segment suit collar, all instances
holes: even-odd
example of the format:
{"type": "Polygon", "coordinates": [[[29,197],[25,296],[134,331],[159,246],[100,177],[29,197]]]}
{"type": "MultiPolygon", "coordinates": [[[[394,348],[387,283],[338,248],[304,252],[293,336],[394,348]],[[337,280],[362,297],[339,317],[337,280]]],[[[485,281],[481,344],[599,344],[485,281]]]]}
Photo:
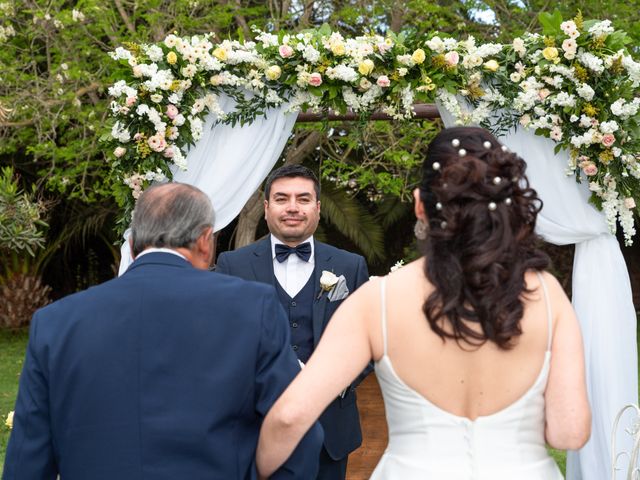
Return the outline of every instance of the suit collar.
{"type": "Polygon", "coordinates": [[[264,283],[270,284],[275,286],[276,281],[273,269],[273,263],[272,250],[270,236],[267,237],[253,244],[253,249],[252,254],[254,257],[251,265],[254,274],[255,280],[264,283]]]}
{"type": "Polygon", "coordinates": [[[325,311],[328,300],[327,296],[322,290],[320,283],[320,278],[324,270],[331,271],[333,270],[331,262],[333,255],[327,245],[314,240],[315,264],[314,275],[314,290],[315,294],[313,306],[312,316],[314,340],[314,349],[319,341],[325,326],[325,311]]]}
{"type": "Polygon", "coordinates": [[[171,253],[159,252],[151,252],[137,258],[126,271],[125,276],[128,272],[145,265],[162,265],[186,268],[194,268],[188,261],[180,256],[171,253]]]}

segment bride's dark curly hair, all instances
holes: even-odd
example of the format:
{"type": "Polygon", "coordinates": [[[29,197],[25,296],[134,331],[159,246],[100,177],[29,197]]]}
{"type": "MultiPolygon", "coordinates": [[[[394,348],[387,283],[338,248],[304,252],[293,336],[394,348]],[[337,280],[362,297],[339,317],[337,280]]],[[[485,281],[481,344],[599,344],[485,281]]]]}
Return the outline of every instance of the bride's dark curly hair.
{"type": "Polygon", "coordinates": [[[423,177],[419,190],[429,221],[426,241],[422,245],[426,260],[425,274],[435,287],[434,292],[424,301],[423,310],[433,331],[443,339],[451,338],[477,347],[490,340],[503,349],[512,348],[514,339],[522,333],[520,322],[523,315],[523,296],[530,292],[525,288],[524,275],[528,269],[543,270],[549,265],[549,258],[537,248],[538,238],[534,232],[536,217],[543,205],[525,175],[526,164],[522,158],[503,147],[493,135],[484,129],[471,127],[457,127],[442,130],[430,144],[423,166],[423,177]],[[481,329],[470,328],[469,322],[480,324],[481,329]]]}

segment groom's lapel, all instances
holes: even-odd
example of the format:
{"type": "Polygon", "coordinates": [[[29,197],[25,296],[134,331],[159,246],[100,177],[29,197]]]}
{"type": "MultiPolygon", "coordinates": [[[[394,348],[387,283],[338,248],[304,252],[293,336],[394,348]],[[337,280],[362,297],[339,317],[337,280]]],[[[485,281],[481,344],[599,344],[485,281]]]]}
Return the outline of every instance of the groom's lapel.
{"type": "Polygon", "coordinates": [[[276,280],[273,269],[273,262],[270,237],[268,235],[266,238],[256,243],[252,255],[251,264],[256,281],[276,286],[275,285],[276,280]]]}
{"type": "Polygon", "coordinates": [[[318,343],[322,334],[325,322],[325,311],[328,300],[327,292],[323,292],[320,285],[320,279],[323,270],[333,271],[330,263],[332,256],[324,244],[314,241],[314,259],[315,263],[314,274],[314,299],[312,315],[312,319],[314,343],[314,348],[318,343]]]}

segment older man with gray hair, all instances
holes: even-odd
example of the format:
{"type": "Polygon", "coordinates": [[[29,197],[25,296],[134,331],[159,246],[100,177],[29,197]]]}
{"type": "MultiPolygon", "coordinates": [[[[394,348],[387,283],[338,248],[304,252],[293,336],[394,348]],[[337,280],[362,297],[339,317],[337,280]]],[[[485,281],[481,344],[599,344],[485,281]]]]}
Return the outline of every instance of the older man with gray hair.
{"type": "MultiPolygon", "coordinates": [[[[135,261],[123,276],[60,300],[36,312],[32,320],[29,342],[15,409],[14,424],[7,450],[3,480],[54,480],[59,473],[64,480],[213,479],[256,479],[255,451],[260,425],[269,408],[300,369],[290,346],[288,323],[273,288],[207,271],[213,255],[213,209],[207,196],[193,186],[173,183],[149,188],[139,199],[134,214],[131,243],[135,261]]],[[[313,478],[317,472],[322,430],[316,425],[274,478],[313,478]]]]}

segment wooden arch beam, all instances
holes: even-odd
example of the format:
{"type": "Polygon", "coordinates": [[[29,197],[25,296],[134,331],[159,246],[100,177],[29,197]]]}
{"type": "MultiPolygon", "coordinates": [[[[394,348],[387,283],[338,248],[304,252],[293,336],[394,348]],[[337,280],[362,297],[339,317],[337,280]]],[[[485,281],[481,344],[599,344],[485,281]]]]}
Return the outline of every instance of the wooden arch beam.
{"type": "MultiPolygon", "coordinates": [[[[296,121],[300,123],[321,122],[325,120],[332,121],[356,121],[360,119],[359,114],[349,111],[345,114],[331,113],[327,115],[323,113],[308,113],[303,112],[299,113],[296,121]]],[[[413,104],[415,114],[413,119],[435,119],[440,118],[439,112],[434,104],[413,104]]],[[[369,120],[378,120],[389,121],[394,120],[392,117],[379,111],[375,111],[369,118],[369,120]]]]}

